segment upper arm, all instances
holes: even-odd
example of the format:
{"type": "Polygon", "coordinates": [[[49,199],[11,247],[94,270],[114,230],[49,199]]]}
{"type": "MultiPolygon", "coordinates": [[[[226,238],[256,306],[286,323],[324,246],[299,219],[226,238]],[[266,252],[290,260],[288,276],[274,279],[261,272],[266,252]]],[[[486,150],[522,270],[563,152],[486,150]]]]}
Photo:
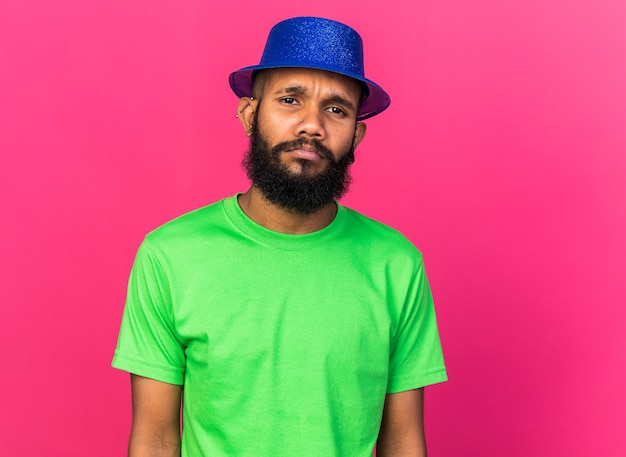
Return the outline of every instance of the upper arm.
{"type": "Polygon", "coordinates": [[[426,448],[423,421],[424,399],[424,388],[420,388],[386,395],[380,431],[377,446],[377,457],[401,457],[426,457],[426,448]]]}
{"type": "Polygon", "coordinates": [[[133,419],[129,447],[129,456],[140,455],[146,449],[158,449],[165,452],[159,455],[180,456],[180,415],[182,386],[162,382],[136,375],[131,375],[133,419]]]}

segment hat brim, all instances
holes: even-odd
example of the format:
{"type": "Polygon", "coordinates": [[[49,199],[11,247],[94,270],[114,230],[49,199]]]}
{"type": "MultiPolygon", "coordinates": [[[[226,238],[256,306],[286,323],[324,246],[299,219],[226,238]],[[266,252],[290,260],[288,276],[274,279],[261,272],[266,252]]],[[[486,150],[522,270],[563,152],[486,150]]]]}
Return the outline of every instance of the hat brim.
{"type": "Polygon", "coordinates": [[[247,97],[252,96],[253,80],[253,73],[260,70],[278,68],[308,68],[329,71],[350,77],[366,85],[369,92],[368,96],[362,101],[357,118],[360,121],[369,118],[378,114],[385,110],[390,104],[390,97],[380,86],[369,79],[352,74],[327,69],[308,66],[296,65],[291,66],[285,65],[276,66],[262,65],[245,67],[230,74],[229,79],[229,83],[231,88],[238,97],[247,97]]]}

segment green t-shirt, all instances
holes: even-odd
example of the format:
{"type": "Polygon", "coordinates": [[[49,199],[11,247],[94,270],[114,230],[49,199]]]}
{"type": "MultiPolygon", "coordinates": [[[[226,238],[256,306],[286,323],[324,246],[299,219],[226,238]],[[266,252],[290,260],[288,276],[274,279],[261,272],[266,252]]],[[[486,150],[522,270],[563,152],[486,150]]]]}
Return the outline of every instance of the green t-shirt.
{"type": "Polygon", "coordinates": [[[182,456],[238,457],[242,456],[355,457],[370,456],[378,434],[385,394],[417,388],[447,380],[431,295],[420,254],[406,238],[392,229],[339,205],[335,221],[320,231],[302,235],[281,234],[267,229],[250,220],[241,210],[234,196],[177,218],[147,235],[140,247],[130,276],[128,295],[113,367],[168,383],[184,385],[182,456]]]}

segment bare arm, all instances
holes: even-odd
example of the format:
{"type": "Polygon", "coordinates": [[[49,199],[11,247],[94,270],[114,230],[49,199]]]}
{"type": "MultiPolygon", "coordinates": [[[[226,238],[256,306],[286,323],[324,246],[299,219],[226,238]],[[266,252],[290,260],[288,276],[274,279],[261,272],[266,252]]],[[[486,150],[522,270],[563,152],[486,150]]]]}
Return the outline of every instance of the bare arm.
{"type": "Polygon", "coordinates": [[[180,457],[180,426],[181,386],[161,382],[151,379],[135,375],[131,375],[133,419],[128,452],[129,457],[180,457]]]}
{"type": "Polygon", "coordinates": [[[381,426],[378,439],[376,453],[377,457],[427,457],[423,421],[424,389],[421,388],[387,395],[385,401],[381,426]]]}

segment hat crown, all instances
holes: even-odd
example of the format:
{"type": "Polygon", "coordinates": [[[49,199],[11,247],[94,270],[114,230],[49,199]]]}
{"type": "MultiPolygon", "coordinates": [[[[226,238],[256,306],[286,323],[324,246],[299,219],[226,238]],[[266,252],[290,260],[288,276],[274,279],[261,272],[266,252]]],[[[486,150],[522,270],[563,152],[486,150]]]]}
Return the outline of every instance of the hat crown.
{"type": "Polygon", "coordinates": [[[275,25],[270,31],[262,57],[260,65],[268,67],[286,67],[290,66],[305,67],[322,67],[328,70],[360,78],[364,77],[363,43],[361,38],[355,30],[341,23],[328,19],[312,17],[298,17],[285,20],[275,25]]]}
{"type": "Polygon", "coordinates": [[[379,85],[365,77],[362,39],[356,31],[347,25],[328,19],[313,17],[297,17],[282,21],[271,29],[259,64],[242,68],[230,74],[229,83],[235,94],[240,97],[252,96],[254,75],[257,71],[279,68],[304,68],[328,71],[351,77],[362,84],[364,96],[356,120],[364,120],[385,110],[390,104],[390,97],[379,85]]]}

